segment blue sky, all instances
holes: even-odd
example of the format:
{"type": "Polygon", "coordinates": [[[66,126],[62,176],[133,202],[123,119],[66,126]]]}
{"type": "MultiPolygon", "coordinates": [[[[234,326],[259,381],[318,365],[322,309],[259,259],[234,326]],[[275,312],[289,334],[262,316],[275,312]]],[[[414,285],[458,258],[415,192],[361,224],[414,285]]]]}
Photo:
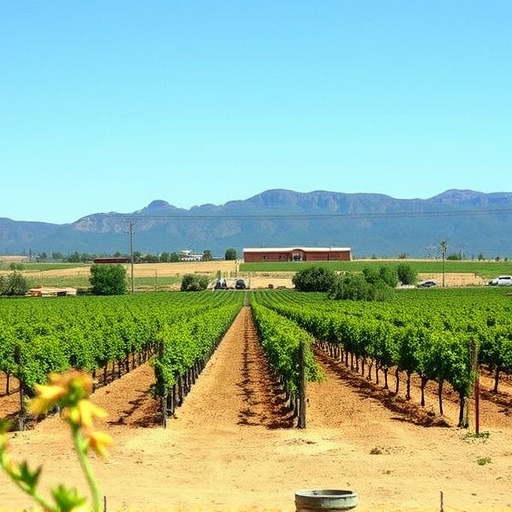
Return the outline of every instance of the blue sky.
{"type": "Polygon", "coordinates": [[[428,198],[452,188],[492,192],[512,192],[512,0],[380,0],[284,1],[58,0],[52,1],[0,0],[0,218],[66,223],[95,212],[134,212],[158,198],[182,208],[247,198],[269,189],[282,188],[303,192],[320,191],[382,193],[398,198],[428,198]]]}

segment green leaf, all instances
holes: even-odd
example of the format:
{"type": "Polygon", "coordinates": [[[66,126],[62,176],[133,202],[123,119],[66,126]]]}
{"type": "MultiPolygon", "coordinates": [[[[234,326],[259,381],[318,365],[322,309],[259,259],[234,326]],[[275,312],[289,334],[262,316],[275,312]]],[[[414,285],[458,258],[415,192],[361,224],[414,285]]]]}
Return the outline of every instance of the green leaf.
{"type": "Polygon", "coordinates": [[[19,476],[16,478],[25,485],[24,486],[31,495],[35,494],[40,475],[42,470],[41,466],[34,470],[30,469],[27,462],[25,461],[19,464],[19,476]]]}
{"type": "Polygon", "coordinates": [[[56,489],[52,489],[52,495],[58,508],[59,512],[72,512],[74,509],[83,505],[87,502],[86,498],[78,494],[78,492],[75,488],[67,489],[64,485],[60,484],[56,489]]]}

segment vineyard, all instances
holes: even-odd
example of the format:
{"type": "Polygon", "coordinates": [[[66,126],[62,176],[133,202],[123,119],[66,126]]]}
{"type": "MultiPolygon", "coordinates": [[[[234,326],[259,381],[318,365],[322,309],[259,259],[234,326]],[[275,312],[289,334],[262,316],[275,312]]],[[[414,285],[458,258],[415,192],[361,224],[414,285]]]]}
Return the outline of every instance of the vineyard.
{"type": "Polygon", "coordinates": [[[425,405],[424,388],[429,381],[436,381],[438,386],[439,415],[443,415],[443,385],[448,383],[459,396],[460,408],[458,426],[468,427],[468,399],[473,391],[476,375],[483,365],[494,377],[493,392],[498,393],[501,374],[508,376],[512,371],[512,303],[509,296],[484,289],[469,290],[435,290],[427,299],[415,289],[398,295],[396,302],[363,304],[350,301],[326,301],[321,295],[316,302],[310,295],[287,292],[278,296],[267,292],[258,292],[257,299],[287,318],[291,319],[311,334],[322,348],[334,358],[344,361],[350,369],[375,380],[378,385],[380,372],[384,380],[384,388],[388,390],[388,372],[394,368],[396,380],[395,395],[399,390],[401,373],[406,375],[406,398],[410,399],[411,376],[415,374],[421,379],[421,406],[425,405]]]}
{"type": "MultiPolygon", "coordinates": [[[[301,457],[308,454],[305,445],[319,446],[322,435],[339,440],[329,450],[342,451],[344,435],[349,435],[366,407],[371,409],[374,438],[365,440],[373,445],[359,456],[365,460],[369,452],[400,456],[388,443],[398,427],[391,428],[382,438],[376,435],[397,414],[414,430],[432,424],[417,446],[437,436],[460,446],[462,434],[454,427],[464,419],[474,431],[474,417],[463,412],[474,412],[473,382],[479,369],[483,429],[494,429],[486,449],[493,454],[493,468],[478,468],[481,472],[510,474],[507,454],[500,451],[502,435],[509,421],[512,330],[512,301],[502,291],[494,289],[404,290],[393,303],[357,303],[328,301],[323,294],[302,294],[288,290],[183,294],[149,294],[110,298],[88,297],[4,301],[0,302],[1,367],[5,388],[0,391],[0,405],[44,379],[48,371],[61,371],[70,366],[84,368],[96,376],[99,396],[107,396],[135,376],[142,376],[146,392],[135,401],[140,405],[127,415],[121,406],[118,422],[125,423],[143,410],[146,422],[139,415],[136,425],[151,423],[154,427],[141,435],[149,442],[148,436],[163,420],[174,452],[182,453],[188,426],[196,436],[202,428],[205,446],[195,456],[209,460],[208,443],[218,443],[207,424],[229,436],[238,453],[259,479],[263,476],[243,455],[244,449],[232,437],[240,426],[255,428],[259,440],[282,447],[285,436],[301,457]],[[214,388],[205,393],[201,407],[196,406],[194,394],[209,380],[214,388]],[[308,402],[305,430],[295,429],[304,400],[308,402]],[[341,417],[335,407],[341,401],[351,402],[350,417],[341,417]],[[359,400],[346,391],[336,390],[337,379],[356,390],[359,400]],[[219,365],[223,368],[220,376],[207,378],[219,365]],[[237,340],[225,345],[235,327],[237,340]],[[269,431],[277,430],[278,439],[269,440],[269,431]],[[235,373],[223,380],[228,365],[235,373]],[[233,407],[233,393],[243,402],[233,407]],[[306,397],[300,396],[304,380],[306,397]]],[[[340,485],[337,475],[328,475],[323,459],[312,473],[319,479],[310,485],[340,485]]],[[[368,503],[381,504],[372,497],[372,485],[348,478],[344,482],[366,490],[368,503]]],[[[53,421],[51,417],[33,430],[19,435],[26,439],[53,421]]],[[[230,475],[230,486],[247,485],[237,483],[225,461],[216,461],[230,475]]],[[[500,493],[494,495],[494,504],[505,508],[510,505],[500,493]]],[[[2,408],[2,415],[16,416],[18,398],[9,410],[2,408]]],[[[287,485],[303,487],[298,471],[287,485]]],[[[258,502],[271,509],[271,501],[258,494],[258,502]]],[[[123,499],[111,491],[112,500],[120,508],[123,499]]],[[[255,440],[240,434],[249,450],[255,440]]],[[[130,492],[130,503],[139,505],[137,493],[130,492]]],[[[161,491],[171,499],[177,499],[171,491],[161,491]]],[[[432,487],[435,474],[425,478],[432,487]]]]}

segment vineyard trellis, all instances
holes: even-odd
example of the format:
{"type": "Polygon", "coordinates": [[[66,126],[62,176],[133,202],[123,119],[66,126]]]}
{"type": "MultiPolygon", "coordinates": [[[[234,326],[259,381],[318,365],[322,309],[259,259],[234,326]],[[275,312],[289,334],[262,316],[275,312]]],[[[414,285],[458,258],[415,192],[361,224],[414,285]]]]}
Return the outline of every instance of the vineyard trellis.
{"type": "Polygon", "coordinates": [[[346,301],[331,301],[321,294],[310,294],[287,291],[272,293],[265,291],[256,292],[255,301],[296,322],[315,337],[318,344],[353,370],[374,378],[378,384],[380,373],[384,374],[384,388],[388,387],[387,377],[390,369],[395,368],[397,392],[402,371],[406,374],[407,398],[410,398],[410,380],[413,373],[417,374],[421,382],[421,406],[425,405],[424,389],[428,381],[436,381],[438,385],[439,414],[443,414],[443,383],[449,383],[459,396],[459,426],[468,427],[468,399],[471,395],[477,371],[484,365],[494,372],[496,392],[500,374],[512,372],[512,305],[509,297],[493,290],[466,290],[435,290],[436,294],[426,294],[421,290],[403,290],[393,302],[385,303],[346,301]]]}
{"type": "Polygon", "coordinates": [[[512,373],[512,300],[500,290],[486,289],[430,290],[404,290],[390,303],[376,303],[328,300],[325,294],[296,292],[291,290],[263,290],[244,292],[150,293],[116,297],[67,297],[47,299],[6,299],[0,301],[0,371],[7,376],[5,393],[10,393],[10,377],[18,378],[22,424],[24,396],[31,393],[34,384],[44,382],[50,372],[62,372],[71,367],[86,370],[94,375],[98,384],[106,384],[109,376],[118,376],[151,357],[155,368],[154,391],[161,399],[164,422],[181,402],[240,309],[249,299],[264,352],[297,414],[305,407],[302,382],[322,379],[313,355],[311,344],[315,343],[355,371],[388,387],[388,372],[394,371],[397,393],[405,376],[406,397],[410,398],[411,376],[417,375],[421,383],[421,405],[425,405],[424,389],[428,382],[437,381],[439,413],[443,414],[443,388],[448,384],[459,394],[459,426],[468,426],[467,405],[478,370],[484,368],[494,373],[494,392],[499,390],[500,379],[512,373]]]}
{"type": "Polygon", "coordinates": [[[208,292],[190,294],[176,293],[144,294],[129,296],[97,297],[58,297],[44,300],[34,299],[0,300],[0,371],[7,375],[5,394],[10,394],[11,376],[19,380],[20,412],[18,419],[18,428],[23,428],[26,417],[25,397],[30,395],[35,384],[44,383],[50,373],[61,372],[69,368],[81,369],[91,373],[96,379],[96,383],[106,384],[107,375],[114,377],[121,375],[135,365],[148,360],[154,353],[164,332],[174,324],[200,317],[208,311],[221,310],[229,305],[236,308],[241,306],[241,296],[234,294],[212,294],[208,292]]]}

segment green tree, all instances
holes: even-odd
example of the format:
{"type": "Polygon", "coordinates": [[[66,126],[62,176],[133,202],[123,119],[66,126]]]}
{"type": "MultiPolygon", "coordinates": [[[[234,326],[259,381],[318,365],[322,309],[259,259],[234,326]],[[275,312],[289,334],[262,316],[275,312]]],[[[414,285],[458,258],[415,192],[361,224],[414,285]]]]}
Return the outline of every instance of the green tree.
{"type": "Polygon", "coordinates": [[[167,252],[162,252],[159,258],[160,262],[165,263],[169,262],[170,260],[170,254],[167,252]]]}
{"type": "Polygon", "coordinates": [[[225,260],[230,261],[232,261],[237,259],[237,251],[233,248],[228,248],[225,253],[225,260]]]}
{"type": "Polygon", "coordinates": [[[95,264],[91,266],[90,275],[91,292],[95,295],[124,295],[127,291],[127,287],[126,270],[124,266],[120,265],[95,264]]]}
{"type": "Polygon", "coordinates": [[[0,276],[0,295],[18,296],[22,296],[26,294],[29,289],[28,283],[25,277],[18,271],[15,271],[6,276],[0,276]]]}
{"type": "Polygon", "coordinates": [[[156,263],[160,262],[160,257],[156,255],[149,254],[145,254],[143,258],[143,262],[146,263],[156,263]]]}
{"type": "Polygon", "coordinates": [[[380,279],[390,287],[393,288],[397,287],[399,281],[396,267],[390,265],[380,266],[379,275],[380,279]]]}
{"type": "Polygon", "coordinates": [[[75,252],[69,255],[67,259],[68,262],[74,263],[78,263],[81,261],[80,256],[80,255],[76,250],[75,252]]]}
{"type": "Polygon", "coordinates": [[[380,275],[369,268],[367,272],[360,273],[350,273],[336,276],[333,284],[329,290],[329,298],[336,300],[378,301],[383,302],[393,299],[394,294],[394,287],[390,286],[380,275]]]}
{"type": "Polygon", "coordinates": [[[399,282],[405,285],[411,285],[416,283],[417,279],[417,273],[411,265],[405,264],[399,264],[397,267],[397,274],[399,282]]]}
{"type": "Polygon", "coordinates": [[[337,276],[329,291],[329,297],[335,300],[368,300],[370,293],[371,283],[368,282],[363,274],[349,273],[337,276]]]}
{"type": "Polygon", "coordinates": [[[181,291],[199,291],[206,290],[208,286],[208,277],[204,276],[200,276],[192,274],[185,274],[182,279],[181,287],[181,291]]]}
{"type": "Polygon", "coordinates": [[[292,278],[292,282],[298,291],[311,292],[327,292],[331,287],[335,281],[336,277],[336,273],[332,270],[319,266],[311,266],[298,271],[292,278]]]}
{"type": "Polygon", "coordinates": [[[203,252],[203,261],[212,261],[213,257],[211,251],[212,250],[205,249],[203,252]]]}
{"type": "Polygon", "coordinates": [[[380,277],[378,268],[373,266],[371,267],[365,267],[362,271],[364,277],[367,283],[374,284],[379,281],[380,277]]]}

